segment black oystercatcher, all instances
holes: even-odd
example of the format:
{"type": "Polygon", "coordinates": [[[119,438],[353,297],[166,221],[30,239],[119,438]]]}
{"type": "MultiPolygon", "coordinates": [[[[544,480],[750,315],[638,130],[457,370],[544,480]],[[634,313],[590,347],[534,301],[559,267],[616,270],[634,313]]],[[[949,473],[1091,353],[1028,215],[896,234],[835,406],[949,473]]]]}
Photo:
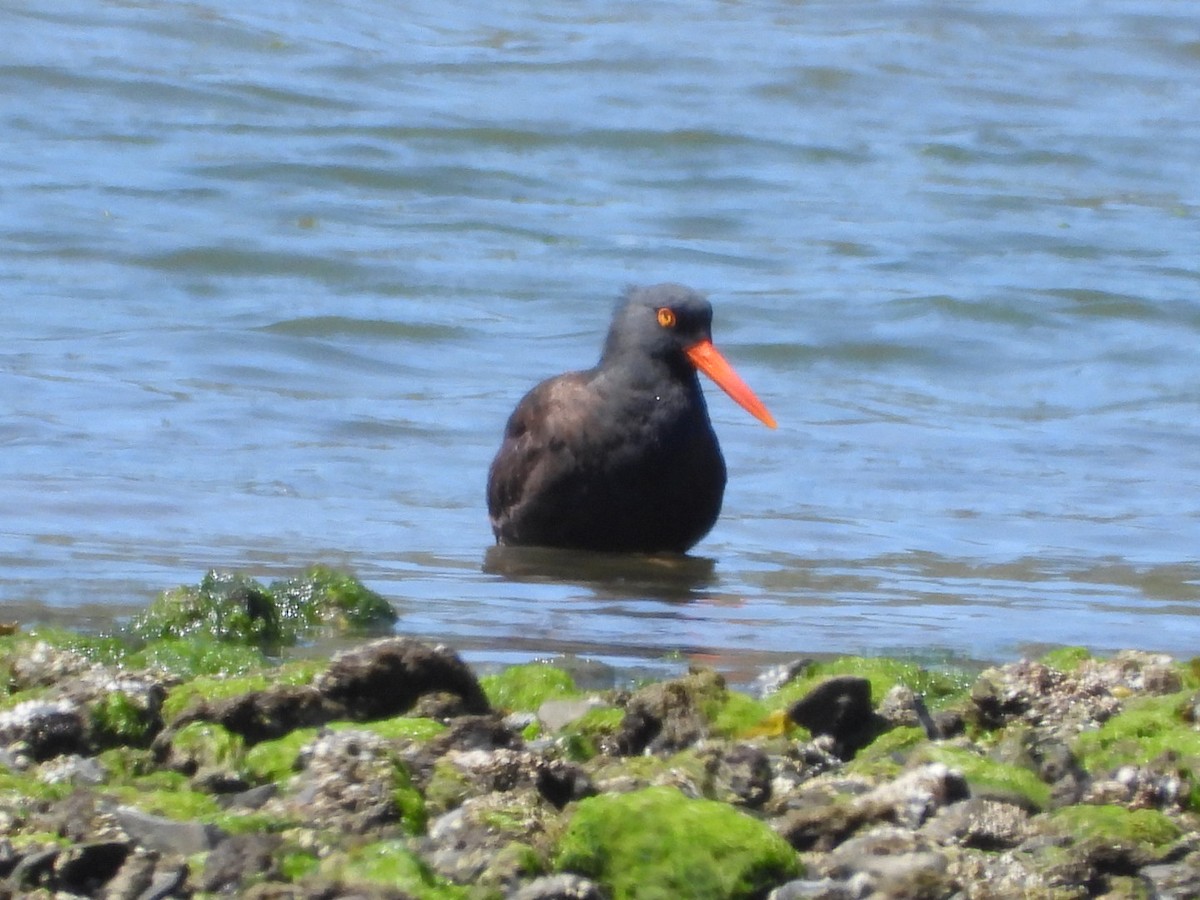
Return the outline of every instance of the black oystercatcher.
{"type": "Polygon", "coordinates": [[[774,429],[774,418],[713,346],[711,338],[712,307],[700,294],[678,284],[662,284],[629,290],[614,315],[599,364],[590,370],[560,375],[538,384],[520,401],[508,421],[500,449],[490,467],[487,492],[490,520],[498,544],[629,552],[686,552],[710,530],[719,515],[726,481],[726,469],[696,372],[703,371],[750,413],[774,429]]]}

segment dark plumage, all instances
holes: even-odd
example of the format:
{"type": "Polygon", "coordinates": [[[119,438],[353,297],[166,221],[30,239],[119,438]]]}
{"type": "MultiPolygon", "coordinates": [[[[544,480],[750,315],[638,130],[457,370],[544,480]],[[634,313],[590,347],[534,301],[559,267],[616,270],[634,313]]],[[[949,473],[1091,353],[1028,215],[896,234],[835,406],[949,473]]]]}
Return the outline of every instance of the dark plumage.
{"type": "Polygon", "coordinates": [[[630,289],[614,315],[599,364],[590,370],[564,374],[539,383],[520,401],[508,421],[503,440],[489,471],[487,498],[492,527],[498,543],[612,551],[685,552],[709,531],[720,513],[727,472],[696,372],[699,367],[764,424],[776,426],[768,411],[711,345],[712,306],[698,293],[674,283],[630,289]]]}

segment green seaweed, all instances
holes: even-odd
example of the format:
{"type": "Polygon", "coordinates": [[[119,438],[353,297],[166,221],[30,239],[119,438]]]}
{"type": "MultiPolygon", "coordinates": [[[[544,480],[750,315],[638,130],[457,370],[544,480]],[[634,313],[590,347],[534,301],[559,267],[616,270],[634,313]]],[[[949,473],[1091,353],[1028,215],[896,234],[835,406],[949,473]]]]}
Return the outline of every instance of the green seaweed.
{"type": "Polygon", "coordinates": [[[560,737],[568,758],[578,762],[590,760],[599,752],[599,743],[605,738],[617,734],[625,715],[624,710],[613,707],[597,707],[589,710],[566,727],[560,737]]]}
{"type": "Polygon", "coordinates": [[[300,623],[307,629],[330,628],[339,633],[383,632],[391,629],[397,619],[396,611],[381,595],[365,586],[352,576],[323,565],[315,565],[297,577],[273,583],[269,590],[275,598],[282,620],[300,623]]]}
{"type": "Polygon", "coordinates": [[[923,728],[903,726],[894,728],[881,734],[870,744],[857,752],[853,760],[846,764],[846,771],[857,775],[893,778],[900,773],[915,750],[928,742],[928,738],[923,728]]]}
{"type": "Polygon", "coordinates": [[[1017,795],[1041,810],[1050,802],[1051,789],[1034,771],[1015,765],[996,761],[960,748],[937,744],[931,744],[917,752],[916,758],[925,761],[940,762],[961,772],[971,787],[973,793],[986,792],[1017,795]]]}
{"type": "Polygon", "coordinates": [[[244,763],[248,777],[257,784],[278,783],[290,777],[296,770],[296,762],[303,747],[314,740],[319,733],[318,728],[303,728],[295,730],[280,738],[257,743],[246,751],[244,763]]]}
{"type": "Polygon", "coordinates": [[[311,682],[315,674],[325,668],[323,663],[305,660],[289,663],[272,669],[239,676],[207,675],[197,677],[173,688],[164,701],[162,711],[164,719],[169,723],[194,704],[213,702],[267,689],[271,687],[305,685],[311,682]]]}
{"type": "Polygon", "coordinates": [[[433,719],[422,717],[398,716],[366,723],[350,721],[338,721],[330,723],[325,727],[333,731],[352,730],[368,731],[388,740],[404,740],[421,743],[431,740],[447,730],[447,726],[433,719]]]}
{"type": "Polygon", "coordinates": [[[158,712],[124,691],[117,690],[104,694],[90,706],[94,742],[101,746],[125,745],[140,746],[147,744],[162,724],[158,712]]]}
{"type": "Polygon", "coordinates": [[[1125,843],[1139,844],[1160,849],[1178,839],[1182,833],[1181,828],[1160,811],[1152,809],[1130,809],[1114,805],[1078,805],[1058,809],[1046,814],[1043,822],[1052,831],[1070,836],[1078,840],[1095,839],[1108,844],[1125,843]]]}
{"type": "Polygon", "coordinates": [[[318,870],[319,874],[346,887],[384,886],[390,889],[410,894],[423,900],[467,900],[469,890],[455,885],[435,874],[402,840],[383,840],[360,846],[343,853],[336,853],[321,861],[318,870]]]}
{"type": "Polygon", "coordinates": [[[906,660],[883,658],[842,657],[829,661],[810,664],[804,674],[789,682],[765,701],[772,710],[786,708],[802,698],[823,681],[833,677],[849,675],[865,678],[870,682],[872,702],[878,703],[891,688],[897,685],[905,686],[924,699],[929,708],[941,708],[966,694],[972,679],[967,673],[958,671],[935,671],[906,660]]]}
{"type": "Polygon", "coordinates": [[[173,736],[171,743],[175,754],[194,760],[199,768],[212,767],[224,767],[238,772],[244,764],[246,749],[243,739],[216,723],[198,721],[186,725],[173,736]]]}
{"type": "Polygon", "coordinates": [[[323,566],[313,566],[298,577],[273,583],[269,588],[245,574],[209,571],[197,586],[185,585],[163,593],[129,624],[129,634],[143,641],[201,638],[270,650],[292,645],[319,629],[353,633],[390,629],[396,619],[396,612],[386,600],[348,575],[323,566]]]}
{"type": "Polygon", "coordinates": [[[1050,651],[1043,656],[1041,660],[1044,665],[1065,673],[1072,673],[1078,671],[1084,662],[1092,659],[1091,653],[1085,647],[1067,646],[1050,651]]]}
{"type": "Polygon", "coordinates": [[[1170,768],[1188,781],[1190,790],[1189,808],[1200,811],[1200,733],[1184,716],[1188,704],[1184,694],[1139,698],[1129,701],[1125,708],[1094,731],[1082,733],[1076,738],[1073,749],[1085,769],[1095,775],[1103,774],[1124,765],[1140,765],[1157,764],[1170,768]]]}
{"type": "Polygon", "coordinates": [[[549,664],[541,663],[533,663],[511,666],[498,673],[485,676],[479,681],[491,706],[496,709],[534,712],[546,700],[576,697],[580,694],[570,674],[549,664]]]}
{"type": "Polygon", "coordinates": [[[151,642],[127,658],[127,665],[134,668],[159,669],[184,678],[192,678],[203,675],[237,676],[260,670],[269,664],[267,658],[258,647],[249,647],[213,640],[201,635],[187,639],[168,638],[151,642]]]}
{"type": "Polygon", "coordinates": [[[794,850],[764,823],[717,801],[689,799],[673,788],[655,787],[620,795],[607,794],[581,800],[568,825],[554,862],[558,871],[572,871],[598,880],[615,900],[663,900],[686,897],[692,900],[733,900],[761,896],[773,885],[799,875],[802,869],[794,850]]]}

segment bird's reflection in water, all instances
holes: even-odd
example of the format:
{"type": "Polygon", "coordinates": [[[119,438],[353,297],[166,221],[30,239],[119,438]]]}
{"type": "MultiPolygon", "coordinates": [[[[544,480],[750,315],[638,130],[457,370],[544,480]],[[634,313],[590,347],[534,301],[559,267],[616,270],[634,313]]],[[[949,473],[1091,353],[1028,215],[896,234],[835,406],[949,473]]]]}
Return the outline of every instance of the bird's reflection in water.
{"type": "Polygon", "coordinates": [[[579,584],[594,590],[599,596],[618,598],[640,597],[679,602],[697,599],[716,584],[715,561],[711,558],[672,554],[653,555],[564,550],[550,548],[502,546],[498,545],[487,549],[482,567],[484,572],[516,581],[562,582],[579,584]]]}

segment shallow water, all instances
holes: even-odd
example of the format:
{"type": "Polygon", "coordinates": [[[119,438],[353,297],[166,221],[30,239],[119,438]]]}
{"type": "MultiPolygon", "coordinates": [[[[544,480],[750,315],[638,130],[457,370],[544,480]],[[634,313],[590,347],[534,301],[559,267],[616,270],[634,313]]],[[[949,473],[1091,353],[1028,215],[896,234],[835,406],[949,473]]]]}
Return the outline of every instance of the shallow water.
{"type": "Polygon", "coordinates": [[[260,12],[225,3],[10,4],[1,12],[0,279],[5,347],[0,368],[0,600],[13,618],[94,622],[219,567],[279,578],[318,560],[350,569],[397,604],[403,632],[445,640],[482,663],[570,653],[637,668],[703,658],[737,674],[777,658],[852,651],[1000,660],[1045,643],[1200,652],[1200,388],[1197,384],[1200,38],[1189,10],[1172,3],[856,3],[475,5],[290,2],[260,12]],[[677,280],[709,292],[716,307],[715,340],[781,422],[771,433],[713,389],[708,398],[731,472],[723,518],[680,573],[643,560],[526,560],[489,550],[483,479],[509,409],[537,379],[594,363],[615,295],[625,284],[677,280]]]}

